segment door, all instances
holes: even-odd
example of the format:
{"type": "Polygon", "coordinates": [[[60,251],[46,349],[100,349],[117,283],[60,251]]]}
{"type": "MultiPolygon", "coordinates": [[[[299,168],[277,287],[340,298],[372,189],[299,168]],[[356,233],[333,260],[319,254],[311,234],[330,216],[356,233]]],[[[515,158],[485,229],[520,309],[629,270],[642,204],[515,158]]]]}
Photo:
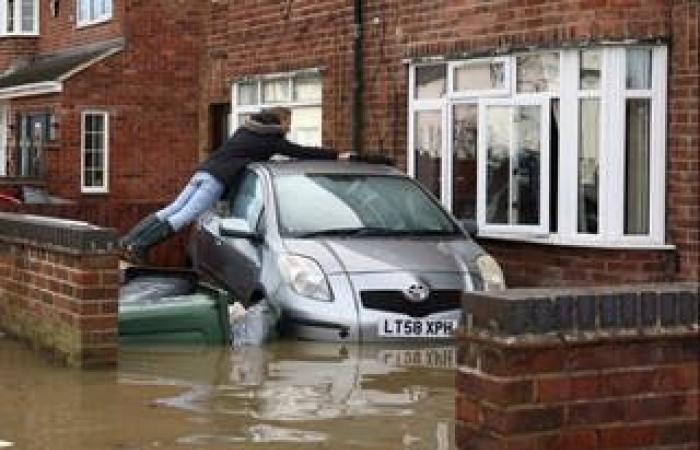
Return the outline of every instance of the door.
{"type": "Polygon", "coordinates": [[[48,114],[43,113],[39,114],[22,114],[18,116],[19,134],[19,146],[18,151],[19,171],[19,175],[23,177],[38,178],[44,176],[44,151],[47,139],[48,114]]]}
{"type": "Polygon", "coordinates": [[[248,300],[258,281],[261,265],[261,244],[250,239],[226,237],[220,235],[220,223],[222,218],[227,217],[242,219],[246,221],[252,230],[264,231],[264,225],[262,221],[263,203],[263,194],[261,180],[253,171],[247,171],[232,192],[232,196],[227,201],[228,205],[215,214],[215,218],[206,225],[209,243],[205,244],[204,252],[200,256],[203,263],[205,259],[208,269],[216,278],[230,289],[236,298],[244,302],[248,300]]]}

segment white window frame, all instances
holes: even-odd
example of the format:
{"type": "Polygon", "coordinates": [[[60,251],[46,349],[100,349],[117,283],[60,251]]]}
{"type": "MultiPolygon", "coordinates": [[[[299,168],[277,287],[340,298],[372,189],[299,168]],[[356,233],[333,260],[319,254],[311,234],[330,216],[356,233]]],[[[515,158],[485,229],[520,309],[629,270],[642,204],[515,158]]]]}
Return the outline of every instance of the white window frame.
{"type": "Polygon", "coordinates": [[[109,147],[110,137],[109,114],[106,110],[90,109],[81,112],[81,124],[80,128],[81,136],[81,162],[80,166],[81,188],[81,193],[86,194],[104,194],[109,193],[109,180],[110,168],[109,161],[110,151],[109,147]],[[102,116],[104,121],[104,185],[98,187],[90,186],[86,186],[85,181],[85,153],[86,117],[90,115],[102,116]]]}
{"type": "Polygon", "coordinates": [[[76,6],[76,28],[80,28],[87,27],[94,25],[102,24],[111,20],[113,16],[114,4],[114,0],[104,0],[109,2],[107,10],[103,15],[92,18],[84,19],[86,18],[81,18],[81,2],[87,2],[92,3],[98,0],[76,0],[75,4],[76,6]]]}
{"type": "MultiPolygon", "coordinates": [[[[241,124],[238,117],[242,114],[253,114],[259,112],[265,108],[279,106],[287,107],[291,109],[309,107],[317,107],[323,109],[323,94],[318,100],[294,101],[294,87],[293,80],[296,78],[302,78],[310,75],[317,76],[321,83],[321,88],[323,91],[323,78],[319,69],[308,69],[299,71],[267,74],[252,78],[243,79],[233,82],[231,90],[231,101],[230,132],[233,133],[241,124]],[[289,90],[289,101],[263,103],[263,82],[275,79],[287,79],[289,90]],[[257,103],[248,105],[238,105],[238,87],[240,84],[253,82],[257,84],[257,103]]],[[[322,122],[319,125],[319,132],[322,137],[323,131],[322,122]]]]}
{"type": "MultiPolygon", "coordinates": [[[[539,50],[545,53],[560,52],[559,92],[518,93],[516,88],[517,64],[515,59],[520,53],[497,57],[511,60],[507,64],[508,92],[457,92],[453,90],[452,71],[461,61],[433,61],[409,65],[409,101],[407,169],[410,176],[415,176],[414,133],[414,116],[416,111],[430,109],[443,111],[442,201],[447,210],[451,209],[452,197],[452,107],[462,103],[479,103],[479,140],[478,163],[481,168],[484,155],[482,124],[483,106],[493,99],[505,98],[511,104],[536,99],[543,99],[543,106],[549,111],[552,98],[560,98],[560,142],[558,170],[557,232],[549,232],[549,193],[540,205],[542,215],[548,218],[536,231],[513,228],[497,230],[491,225],[479,229],[479,236],[492,238],[558,245],[612,248],[673,248],[665,243],[666,147],[666,118],[668,50],[666,46],[644,46],[610,45],[589,48],[602,52],[601,85],[597,91],[579,91],[579,52],[588,48],[555,49],[539,50]],[[624,235],[625,103],[627,98],[649,98],[651,103],[649,182],[649,233],[645,235],[624,235]],[[600,98],[600,144],[599,151],[598,234],[578,233],[578,165],[579,99],[592,96],[600,98]],[[628,48],[648,48],[652,50],[652,88],[644,90],[627,90],[625,82],[626,72],[626,56],[628,48]],[[447,89],[444,97],[432,99],[415,99],[415,67],[445,63],[447,89]]],[[[477,218],[484,205],[485,173],[480,167],[477,188],[477,218]]],[[[550,189],[549,169],[541,165],[542,188],[550,189]]],[[[549,127],[541,137],[549,140],[549,127]]],[[[546,145],[548,165],[550,146],[546,145]]],[[[480,223],[484,226],[482,211],[480,223]]],[[[546,113],[546,122],[551,116],[546,113]]]]}
{"type": "Polygon", "coordinates": [[[34,0],[33,17],[34,31],[22,31],[22,9],[21,0],[16,0],[16,5],[14,15],[15,31],[9,32],[7,29],[7,6],[8,0],[0,0],[0,36],[26,36],[28,37],[40,35],[40,0],[34,0]]]}
{"type": "MultiPolygon", "coordinates": [[[[550,108],[548,100],[541,96],[535,95],[528,95],[505,99],[483,99],[479,101],[478,122],[478,151],[477,164],[479,176],[477,182],[477,223],[482,234],[499,233],[514,233],[537,236],[544,236],[548,233],[549,225],[549,193],[550,177],[549,164],[550,160],[549,123],[550,108]],[[540,158],[539,223],[535,225],[513,224],[494,224],[486,222],[487,188],[486,184],[487,144],[487,138],[486,109],[490,106],[506,106],[511,107],[511,117],[510,124],[513,125],[513,112],[515,107],[522,106],[540,106],[540,158]]],[[[512,175],[512,167],[509,172],[509,190],[510,194],[508,210],[510,217],[513,192],[512,175]]],[[[514,132],[511,127],[509,152],[512,159],[514,132]]]]}

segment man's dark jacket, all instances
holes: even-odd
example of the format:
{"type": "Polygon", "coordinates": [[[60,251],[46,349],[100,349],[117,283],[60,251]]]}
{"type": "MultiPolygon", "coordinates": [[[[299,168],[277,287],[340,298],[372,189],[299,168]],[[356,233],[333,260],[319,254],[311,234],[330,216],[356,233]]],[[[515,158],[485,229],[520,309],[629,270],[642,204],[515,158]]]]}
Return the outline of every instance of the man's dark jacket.
{"type": "Polygon", "coordinates": [[[272,155],[278,154],[301,159],[337,159],[337,153],[332,151],[316,147],[309,147],[298,145],[287,140],[283,135],[279,127],[252,123],[248,122],[237,130],[232,136],[201,165],[198,170],[208,172],[224,185],[225,191],[229,189],[243,168],[249,163],[268,160],[272,155]]]}

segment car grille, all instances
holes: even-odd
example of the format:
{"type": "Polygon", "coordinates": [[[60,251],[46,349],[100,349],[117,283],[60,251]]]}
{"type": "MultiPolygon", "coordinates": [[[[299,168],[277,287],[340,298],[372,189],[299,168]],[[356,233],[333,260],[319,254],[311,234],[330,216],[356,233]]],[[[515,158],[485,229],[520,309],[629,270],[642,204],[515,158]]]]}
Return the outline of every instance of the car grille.
{"type": "Polygon", "coordinates": [[[363,307],[370,309],[404,314],[414,317],[423,317],[432,314],[460,308],[461,291],[457,290],[440,290],[432,291],[427,300],[420,302],[412,302],[407,300],[401,291],[382,291],[375,290],[371,291],[362,291],[360,294],[363,307]]]}

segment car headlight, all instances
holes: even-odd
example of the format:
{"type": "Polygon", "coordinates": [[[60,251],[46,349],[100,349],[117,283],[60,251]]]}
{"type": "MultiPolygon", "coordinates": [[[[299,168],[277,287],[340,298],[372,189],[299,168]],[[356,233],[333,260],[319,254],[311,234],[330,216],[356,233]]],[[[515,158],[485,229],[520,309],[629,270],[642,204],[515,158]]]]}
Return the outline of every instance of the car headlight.
{"type": "Polygon", "coordinates": [[[485,291],[502,290],[506,288],[504,276],[500,266],[494,258],[488,255],[482,255],[477,258],[476,263],[483,281],[485,291]]]}
{"type": "Polygon", "coordinates": [[[280,258],[280,267],[283,278],[289,285],[294,292],[302,296],[321,301],[332,301],[331,292],[325,275],[317,263],[313,260],[306,257],[295,255],[282,255],[280,258]]]}

